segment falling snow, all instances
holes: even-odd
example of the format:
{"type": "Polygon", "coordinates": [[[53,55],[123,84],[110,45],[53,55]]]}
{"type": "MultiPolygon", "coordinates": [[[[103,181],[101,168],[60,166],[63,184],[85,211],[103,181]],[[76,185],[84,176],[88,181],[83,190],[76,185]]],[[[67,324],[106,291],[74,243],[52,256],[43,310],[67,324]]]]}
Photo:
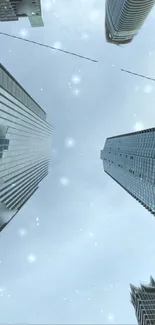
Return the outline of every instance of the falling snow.
{"type": "Polygon", "coordinates": [[[27,38],[29,35],[28,30],[24,28],[23,28],[19,31],[20,37],[25,38],[27,38]]]}
{"type": "Polygon", "coordinates": [[[83,33],[81,37],[81,39],[86,40],[88,39],[88,34],[87,33],[83,33]]]}
{"type": "Polygon", "coordinates": [[[27,258],[28,262],[32,264],[35,263],[37,258],[36,259],[36,255],[32,254],[29,254],[27,258]]]}
{"type": "Polygon", "coordinates": [[[77,88],[73,90],[73,95],[77,97],[80,93],[80,89],[77,88]]]}
{"type": "Polygon", "coordinates": [[[75,139],[74,139],[70,137],[68,137],[65,141],[65,146],[68,148],[73,148],[74,147],[76,143],[75,139]]]}
{"type": "Polygon", "coordinates": [[[70,182],[68,178],[64,176],[65,177],[61,177],[60,180],[60,184],[64,186],[68,186],[70,182]]]}
{"type": "Polygon", "coordinates": [[[134,126],[134,131],[139,131],[144,129],[144,126],[142,122],[136,122],[134,126]]]}
{"type": "Polygon", "coordinates": [[[23,237],[27,235],[27,229],[23,228],[22,228],[18,230],[18,233],[20,237],[23,237]]]}
{"type": "Polygon", "coordinates": [[[80,84],[81,80],[81,78],[77,75],[73,75],[71,80],[73,84],[80,84]]]}
{"type": "Polygon", "coordinates": [[[43,1],[42,3],[42,7],[45,12],[50,12],[52,8],[52,2],[49,0],[47,1],[43,1]]]}
{"type": "Polygon", "coordinates": [[[100,14],[99,10],[92,10],[89,16],[91,22],[93,22],[93,23],[97,21],[95,20],[98,20],[100,14]]]}
{"type": "Polygon", "coordinates": [[[62,47],[62,46],[61,42],[57,42],[59,41],[55,42],[54,42],[52,46],[56,49],[61,49],[62,47]]]}
{"type": "Polygon", "coordinates": [[[115,318],[113,314],[109,314],[107,318],[110,323],[113,323],[115,318]]]}
{"type": "Polygon", "coordinates": [[[144,90],[144,92],[148,94],[151,93],[152,93],[153,89],[153,88],[150,84],[146,84],[148,85],[145,85],[144,90]]]}
{"type": "Polygon", "coordinates": [[[139,92],[139,86],[135,86],[134,90],[137,92],[138,90],[139,92]]]}

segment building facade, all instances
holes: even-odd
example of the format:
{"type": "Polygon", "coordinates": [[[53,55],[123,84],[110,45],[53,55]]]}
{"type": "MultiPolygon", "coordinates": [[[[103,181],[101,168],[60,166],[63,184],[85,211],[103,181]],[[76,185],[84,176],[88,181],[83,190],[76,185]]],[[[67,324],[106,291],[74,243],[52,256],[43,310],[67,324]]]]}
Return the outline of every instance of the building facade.
{"type": "Polygon", "coordinates": [[[130,285],[131,291],[131,301],[134,307],[136,316],[139,325],[154,325],[155,323],[155,282],[153,278],[151,276],[150,280],[150,284],[148,285],[141,285],[140,289],[132,285],[130,285]]]}
{"type": "Polygon", "coordinates": [[[44,177],[48,174],[48,170],[50,158],[52,131],[52,128],[46,120],[46,114],[42,108],[37,103],[21,86],[4,67],[0,63],[0,230],[10,221],[37,189],[39,184],[44,177]]]}
{"type": "Polygon", "coordinates": [[[105,144],[104,148],[101,152],[101,158],[103,162],[104,171],[110,176],[130,194],[148,210],[155,216],[155,127],[150,129],[140,131],[107,138],[105,144]]]}
{"type": "Polygon", "coordinates": [[[136,0],[106,0],[106,5],[105,9],[106,13],[105,22],[105,32],[107,41],[112,43],[119,44],[117,43],[123,44],[131,42],[134,36],[138,33],[142,26],[149,13],[155,4],[155,0],[140,0],[142,1],[136,0]]]}
{"type": "Polygon", "coordinates": [[[21,17],[28,17],[29,20],[32,27],[40,27],[44,26],[41,11],[41,5],[40,0],[3,0],[1,1],[0,2],[0,20],[1,22],[12,21],[16,21],[21,17]]]}

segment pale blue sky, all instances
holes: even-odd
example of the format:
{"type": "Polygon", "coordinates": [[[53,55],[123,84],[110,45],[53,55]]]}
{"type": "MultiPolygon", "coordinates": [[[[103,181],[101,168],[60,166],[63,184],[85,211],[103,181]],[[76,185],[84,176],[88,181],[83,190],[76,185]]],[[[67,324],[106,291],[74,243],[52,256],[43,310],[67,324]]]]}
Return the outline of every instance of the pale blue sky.
{"type": "Polygon", "coordinates": [[[48,120],[55,128],[53,135],[53,149],[51,153],[51,170],[47,178],[40,184],[40,188],[19,213],[0,235],[0,323],[67,324],[136,324],[134,310],[130,302],[129,282],[138,285],[142,282],[148,282],[150,274],[155,277],[155,262],[155,221],[152,215],[104,173],[100,156],[106,137],[131,131],[137,129],[155,126],[155,113],[154,109],[155,93],[155,83],[120,72],[120,67],[155,77],[155,42],[154,38],[155,10],[151,13],[142,30],[132,43],[123,48],[105,43],[104,33],[104,0],[58,0],[54,1],[44,0],[43,9],[45,27],[33,29],[29,25],[28,19],[24,18],[17,22],[5,23],[0,24],[1,31],[27,37],[33,40],[59,46],[65,49],[99,60],[99,63],[90,63],[80,59],[16,40],[0,36],[1,47],[0,54],[2,63],[47,112],[48,120]]]}

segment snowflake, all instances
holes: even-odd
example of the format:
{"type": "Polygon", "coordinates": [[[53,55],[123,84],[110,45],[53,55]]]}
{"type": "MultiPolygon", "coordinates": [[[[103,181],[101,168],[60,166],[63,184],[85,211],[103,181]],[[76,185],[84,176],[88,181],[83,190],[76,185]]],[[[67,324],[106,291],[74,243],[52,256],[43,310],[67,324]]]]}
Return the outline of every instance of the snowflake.
{"type": "Polygon", "coordinates": [[[90,21],[94,23],[98,18],[100,13],[99,10],[92,10],[89,16],[90,21]]]}
{"type": "MultiPolygon", "coordinates": [[[[51,8],[52,10],[52,5],[51,1],[43,1],[42,5],[44,10],[44,11],[49,12],[50,12],[51,8]]],[[[54,2],[54,1],[53,0],[53,2],[54,2]]]]}
{"type": "Polygon", "coordinates": [[[135,86],[134,90],[135,88],[135,91],[138,91],[139,90],[139,86],[135,86]]]}
{"type": "Polygon", "coordinates": [[[20,228],[22,229],[19,229],[18,234],[19,232],[20,237],[22,237],[26,236],[27,232],[28,231],[24,228],[20,228]]]}
{"type": "Polygon", "coordinates": [[[98,246],[98,244],[95,240],[94,245],[97,246],[98,246]]]}
{"type": "Polygon", "coordinates": [[[26,28],[22,28],[19,32],[20,36],[24,38],[28,37],[28,30],[26,28]]]}
{"type": "Polygon", "coordinates": [[[12,295],[8,294],[8,298],[12,295]]]}
{"type": "Polygon", "coordinates": [[[81,82],[81,78],[77,75],[73,75],[71,81],[72,79],[72,83],[77,84],[79,84],[81,82]]]}
{"type": "Polygon", "coordinates": [[[28,262],[32,264],[32,263],[36,262],[36,258],[37,259],[35,255],[33,254],[29,254],[27,258],[28,262]]]}
{"type": "Polygon", "coordinates": [[[76,96],[78,96],[80,93],[80,89],[77,88],[73,90],[73,94],[76,96]]]}
{"type": "Polygon", "coordinates": [[[65,177],[61,177],[60,180],[60,184],[64,186],[68,186],[70,182],[68,178],[64,176],[65,177]]]}
{"type": "Polygon", "coordinates": [[[61,49],[62,47],[62,46],[61,42],[58,41],[53,43],[53,47],[56,49],[61,49]]]}
{"type": "Polygon", "coordinates": [[[89,297],[86,299],[89,301],[92,299],[89,297]]]}
{"type": "Polygon", "coordinates": [[[87,33],[83,33],[81,38],[84,40],[87,40],[88,38],[88,34],[87,33]]]}
{"type": "Polygon", "coordinates": [[[81,229],[80,227],[80,231],[83,231],[82,227],[81,229]]]}
{"type": "Polygon", "coordinates": [[[108,317],[107,317],[109,322],[114,322],[114,318],[115,318],[113,314],[109,314],[108,317]]]}
{"type": "Polygon", "coordinates": [[[140,131],[140,130],[144,129],[144,126],[142,122],[136,122],[134,126],[134,130],[136,131],[140,131]]]}
{"type": "Polygon", "coordinates": [[[39,218],[37,216],[36,221],[39,221],[39,218]]]}
{"type": "Polygon", "coordinates": [[[37,226],[39,226],[40,225],[38,221],[37,226]]]}
{"type": "Polygon", "coordinates": [[[90,231],[89,235],[92,239],[94,236],[95,235],[91,232],[90,231]]]}
{"type": "Polygon", "coordinates": [[[76,142],[73,138],[68,138],[65,140],[65,144],[67,148],[73,148],[75,146],[76,142]]]}
{"type": "Polygon", "coordinates": [[[147,84],[144,88],[144,92],[148,94],[152,92],[153,91],[153,87],[149,84],[147,84]]]}

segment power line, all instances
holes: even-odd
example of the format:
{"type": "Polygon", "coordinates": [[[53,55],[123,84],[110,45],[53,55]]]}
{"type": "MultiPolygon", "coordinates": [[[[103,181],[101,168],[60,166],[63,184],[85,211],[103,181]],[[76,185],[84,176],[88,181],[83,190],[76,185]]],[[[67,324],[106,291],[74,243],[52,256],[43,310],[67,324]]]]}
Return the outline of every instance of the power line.
{"type": "Polygon", "coordinates": [[[127,70],[121,69],[121,71],[134,75],[144,78],[150,80],[155,81],[155,79],[150,77],[148,77],[144,75],[135,73],[127,70]]]}
{"type": "Polygon", "coordinates": [[[47,45],[48,44],[44,44],[34,41],[30,40],[20,37],[16,36],[6,33],[0,32],[1,36],[2,35],[16,39],[17,39],[27,42],[31,43],[44,47],[49,48],[53,50],[59,51],[70,55],[78,57],[82,59],[89,60],[89,61],[97,63],[99,61],[90,58],[88,57],[87,57],[77,54],[76,53],[64,50],[55,48],[55,47],[47,45]]]}

